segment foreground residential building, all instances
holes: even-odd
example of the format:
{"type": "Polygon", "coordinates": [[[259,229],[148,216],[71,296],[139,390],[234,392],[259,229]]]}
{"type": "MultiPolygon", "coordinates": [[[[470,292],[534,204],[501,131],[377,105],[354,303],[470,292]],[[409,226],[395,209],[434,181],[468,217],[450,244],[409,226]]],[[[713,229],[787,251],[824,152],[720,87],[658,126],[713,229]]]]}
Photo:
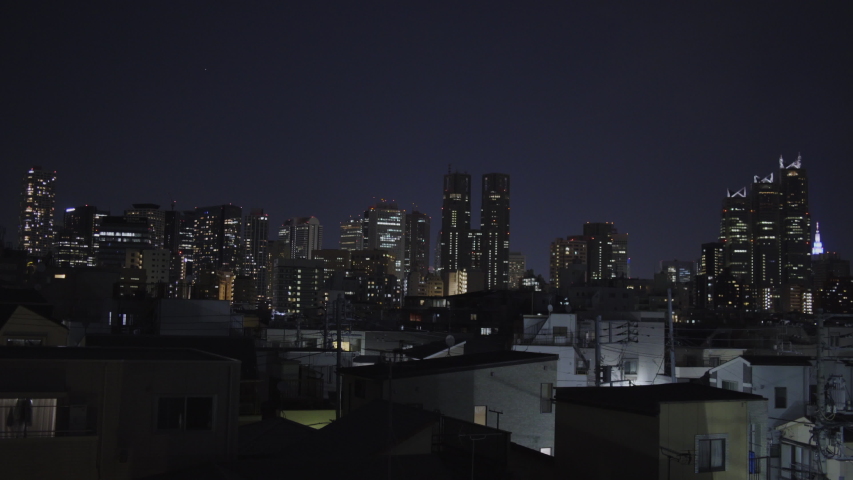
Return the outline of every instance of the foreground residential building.
{"type": "Polygon", "coordinates": [[[0,428],[0,462],[3,466],[3,478],[37,478],[68,479],[91,478],[127,479],[143,477],[217,460],[232,460],[236,457],[239,379],[240,361],[189,349],[0,347],[0,414],[5,421],[0,428]]]}
{"type": "Polygon", "coordinates": [[[766,400],[760,396],[687,383],[677,383],[626,388],[598,388],[592,387],[558,388],[556,392],[556,423],[555,440],[557,471],[572,472],[574,478],[596,479],[634,478],[766,479],[766,465],[749,459],[768,457],[765,434],[767,419],[766,400]]]}
{"type": "Polygon", "coordinates": [[[554,444],[553,434],[554,420],[552,404],[552,394],[556,378],[558,357],[553,355],[507,351],[470,354],[397,363],[386,363],[341,369],[343,376],[343,410],[346,414],[377,398],[401,403],[420,406],[426,410],[438,410],[444,415],[511,432],[513,440],[520,445],[551,454],[554,444]]]}

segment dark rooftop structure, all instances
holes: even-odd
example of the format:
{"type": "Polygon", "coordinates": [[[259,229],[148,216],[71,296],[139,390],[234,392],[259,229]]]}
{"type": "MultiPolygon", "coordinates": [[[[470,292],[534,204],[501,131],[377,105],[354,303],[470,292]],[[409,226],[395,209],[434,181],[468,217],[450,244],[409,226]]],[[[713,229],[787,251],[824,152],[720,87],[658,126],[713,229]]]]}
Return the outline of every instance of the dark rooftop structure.
{"type": "Polygon", "coordinates": [[[773,366],[811,366],[812,364],[810,357],[789,355],[741,355],[741,357],[752,365],[773,366]]]}
{"type": "Polygon", "coordinates": [[[764,397],[757,395],[716,388],[692,383],[677,383],[627,387],[564,387],[556,389],[556,401],[564,402],[606,409],[623,411],[646,415],[654,416],[660,413],[660,404],[667,403],[721,401],[766,401],[764,397]]]}
{"type": "Polygon", "coordinates": [[[0,360],[57,360],[80,361],[94,360],[119,361],[198,361],[204,362],[219,361],[235,361],[229,358],[198,350],[183,348],[115,348],[93,347],[5,347],[0,349],[0,360]]]}
{"type": "Polygon", "coordinates": [[[241,361],[241,380],[252,380],[258,378],[258,371],[257,358],[253,339],[248,337],[185,336],[159,335],[86,335],[85,344],[89,347],[134,348],[158,349],[163,348],[177,348],[198,350],[220,356],[235,359],[241,361]]]}
{"type": "Polygon", "coordinates": [[[386,378],[390,375],[394,378],[402,378],[478,369],[558,360],[559,355],[512,351],[497,351],[471,354],[389,364],[383,363],[367,366],[344,368],[340,370],[344,374],[367,378],[386,378]]]}

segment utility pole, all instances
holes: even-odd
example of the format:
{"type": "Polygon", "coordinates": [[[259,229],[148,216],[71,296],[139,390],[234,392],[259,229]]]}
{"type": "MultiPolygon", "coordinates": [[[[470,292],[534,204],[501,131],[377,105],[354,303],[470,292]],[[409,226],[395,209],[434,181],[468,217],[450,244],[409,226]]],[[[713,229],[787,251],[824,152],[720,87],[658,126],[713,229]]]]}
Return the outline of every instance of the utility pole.
{"type": "Polygon", "coordinates": [[[817,375],[817,400],[817,414],[815,417],[815,427],[814,436],[818,452],[818,469],[820,477],[825,479],[826,465],[826,457],[824,451],[825,446],[828,439],[827,430],[823,422],[826,415],[825,395],[826,387],[826,374],[823,359],[823,351],[826,345],[825,338],[824,323],[825,317],[824,313],[816,315],[817,325],[817,344],[816,353],[817,375]]]}
{"type": "Polygon", "coordinates": [[[338,294],[335,304],[335,314],[337,333],[336,364],[336,370],[337,374],[336,383],[336,394],[337,400],[336,419],[340,419],[342,415],[342,377],[340,371],[342,367],[342,344],[341,321],[341,316],[343,308],[343,299],[341,294],[338,294]]]}
{"type": "Polygon", "coordinates": [[[672,295],[671,288],[667,288],[668,306],[668,319],[669,341],[669,352],[671,372],[671,383],[677,383],[676,372],[675,340],[674,339],[673,313],[672,304],[672,295]]]}
{"type": "Polygon", "coordinates": [[[600,327],[601,317],[602,316],[598,315],[595,320],[595,386],[600,388],[601,384],[601,377],[602,373],[601,360],[601,350],[600,327]]]}

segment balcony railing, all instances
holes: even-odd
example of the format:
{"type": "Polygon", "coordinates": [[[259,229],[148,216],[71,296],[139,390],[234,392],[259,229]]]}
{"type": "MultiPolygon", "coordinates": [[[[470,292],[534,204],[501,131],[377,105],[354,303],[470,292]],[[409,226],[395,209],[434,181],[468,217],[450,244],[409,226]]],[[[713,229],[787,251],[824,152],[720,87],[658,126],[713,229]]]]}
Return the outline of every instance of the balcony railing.
{"type": "Polygon", "coordinates": [[[518,344],[531,345],[564,346],[570,346],[574,344],[574,339],[572,335],[537,334],[537,335],[521,337],[517,341],[518,344]]]}
{"type": "Polygon", "coordinates": [[[42,398],[38,399],[20,398],[0,398],[0,440],[18,438],[73,436],[95,435],[94,420],[96,415],[88,405],[67,405],[57,406],[57,398],[42,398]]]}

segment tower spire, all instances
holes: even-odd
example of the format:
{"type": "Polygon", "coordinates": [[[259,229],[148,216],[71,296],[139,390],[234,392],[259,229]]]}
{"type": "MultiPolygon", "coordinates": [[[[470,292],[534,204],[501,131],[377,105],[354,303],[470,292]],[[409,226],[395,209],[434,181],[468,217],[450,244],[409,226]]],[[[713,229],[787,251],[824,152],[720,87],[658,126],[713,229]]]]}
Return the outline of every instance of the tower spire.
{"type": "Polygon", "coordinates": [[[824,250],[822,245],[820,233],[819,228],[819,222],[816,222],[816,228],[815,239],[813,244],[812,255],[816,255],[823,254],[824,250]]]}

